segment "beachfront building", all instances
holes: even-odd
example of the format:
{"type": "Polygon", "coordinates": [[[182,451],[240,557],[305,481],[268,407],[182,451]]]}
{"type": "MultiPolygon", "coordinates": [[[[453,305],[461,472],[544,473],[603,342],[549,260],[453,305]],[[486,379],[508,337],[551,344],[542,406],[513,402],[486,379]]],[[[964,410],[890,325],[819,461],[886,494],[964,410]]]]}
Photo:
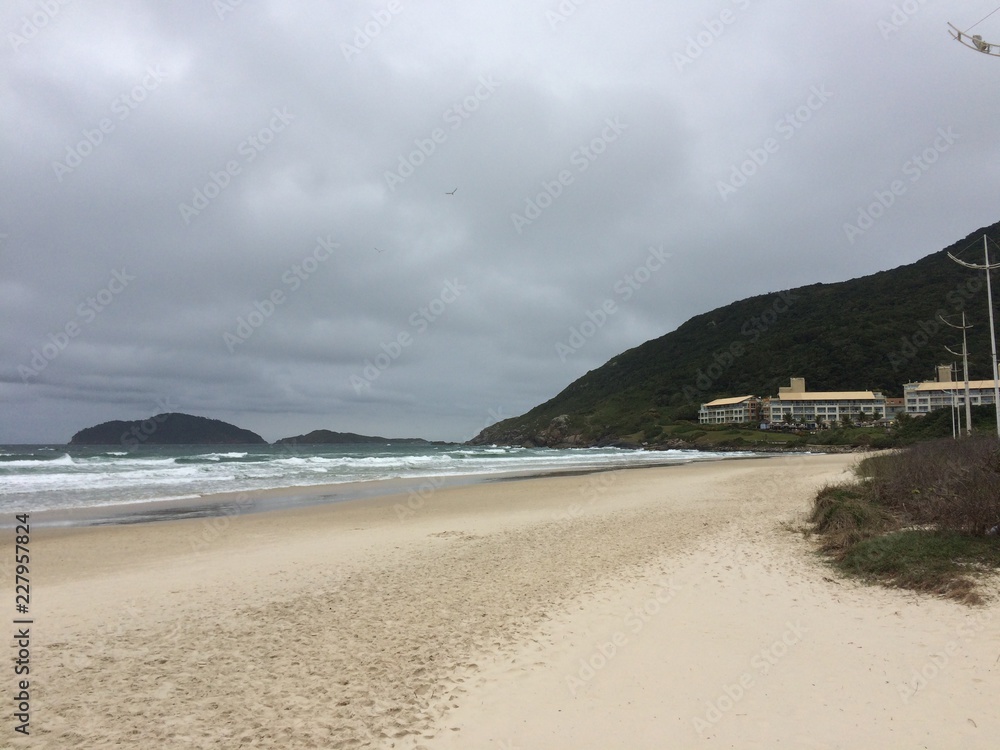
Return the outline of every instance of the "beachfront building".
{"type": "Polygon", "coordinates": [[[754,396],[741,396],[730,398],[722,398],[703,404],[699,411],[699,424],[755,424],[759,422],[760,414],[761,399],[754,396]]]}
{"type": "MultiPolygon", "coordinates": [[[[911,415],[922,415],[938,409],[951,407],[955,405],[965,407],[965,380],[953,381],[951,368],[947,365],[937,367],[938,379],[935,381],[916,382],[904,384],[905,412],[911,415]]],[[[995,385],[993,380],[969,380],[969,403],[974,406],[993,404],[995,397],[995,385]]]]}
{"type": "Polygon", "coordinates": [[[765,421],[775,424],[785,423],[802,424],[835,424],[848,418],[852,421],[873,421],[883,417],[886,412],[886,399],[881,393],[870,391],[824,391],[810,392],[806,390],[804,378],[791,378],[789,386],[779,387],[779,394],[767,400],[766,410],[762,410],[765,421]]]}
{"type": "Polygon", "coordinates": [[[904,398],[887,397],[885,400],[886,402],[886,408],[883,421],[888,422],[892,422],[899,413],[905,412],[906,407],[904,398]]]}

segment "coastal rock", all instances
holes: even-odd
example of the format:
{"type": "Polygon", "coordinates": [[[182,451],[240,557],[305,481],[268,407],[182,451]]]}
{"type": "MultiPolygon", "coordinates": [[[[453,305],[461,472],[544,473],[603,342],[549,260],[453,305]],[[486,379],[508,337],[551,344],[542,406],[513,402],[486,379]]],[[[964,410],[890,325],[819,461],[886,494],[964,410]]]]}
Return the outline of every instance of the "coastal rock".
{"type": "Polygon", "coordinates": [[[589,447],[595,444],[577,431],[571,423],[569,415],[563,414],[554,418],[542,427],[517,427],[510,429],[513,420],[506,420],[487,428],[468,443],[472,445],[487,445],[491,444],[508,445],[516,445],[528,448],[572,448],[589,447]]]}
{"type": "Polygon", "coordinates": [[[307,434],[279,439],[274,445],[292,445],[339,444],[368,444],[373,443],[414,444],[421,444],[425,445],[436,444],[421,438],[387,438],[379,436],[367,436],[349,432],[338,432],[322,429],[312,431],[307,434]]]}
{"type": "Polygon", "coordinates": [[[125,421],[117,420],[106,422],[79,431],[72,436],[69,445],[121,445],[129,450],[143,445],[196,445],[200,444],[263,445],[268,444],[260,435],[219,420],[180,413],[163,413],[144,420],[125,421]]]}

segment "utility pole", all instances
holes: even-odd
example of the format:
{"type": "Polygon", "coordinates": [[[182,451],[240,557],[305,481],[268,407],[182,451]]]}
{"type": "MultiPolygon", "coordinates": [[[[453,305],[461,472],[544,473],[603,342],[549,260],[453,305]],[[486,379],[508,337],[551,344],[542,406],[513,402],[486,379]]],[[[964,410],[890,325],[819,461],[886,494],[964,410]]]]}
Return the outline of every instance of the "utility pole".
{"type": "Polygon", "coordinates": [[[967,263],[957,258],[949,252],[949,257],[958,264],[974,270],[984,270],[986,275],[992,361],[992,368],[991,375],[994,386],[994,405],[996,416],[997,435],[1000,439],[1000,372],[998,372],[997,353],[997,346],[994,319],[993,303],[991,285],[991,269],[1000,268],[1000,263],[991,265],[989,258],[988,235],[984,234],[983,238],[984,256],[984,264],[980,265],[967,263]]]}
{"type": "MultiPolygon", "coordinates": [[[[966,431],[967,436],[971,436],[973,430],[971,418],[971,407],[969,377],[968,362],[967,337],[966,330],[972,327],[971,325],[966,325],[966,318],[964,310],[962,313],[962,326],[957,326],[946,320],[944,316],[938,315],[941,322],[953,328],[961,328],[963,337],[962,353],[965,389],[966,431]]],[[[946,351],[956,356],[960,356],[956,352],[952,351],[949,347],[945,346],[946,351]]]]}
{"type": "MultiPolygon", "coordinates": [[[[958,411],[958,405],[956,399],[955,389],[953,388],[948,392],[951,398],[951,403],[950,407],[952,428],[952,434],[953,440],[957,439],[961,431],[960,417],[956,428],[956,414],[958,411]]],[[[951,363],[949,370],[949,376],[954,383],[955,369],[955,363],[951,363]]]]}
{"type": "MultiPolygon", "coordinates": [[[[985,260],[984,266],[969,264],[959,260],[949,252],[948,256],[961,265],[974,269],[984,269],[986,274],[992,356],[992,369],[991,376],[994,382],[994,405],[996,416],[997,435],[1000,439],[1000,368],[998,368],[996,335],[994,326],[993,307],[991,287],[991,268],[1000,267],[1000,263],[991,267],[989,259],[988,239],[984,232],[983,240],[985,260]]],[[[970,27],[966,32],[962,32],[951,24],[953,38],[963,44],[983,53],[995,56],[1000,56],[1000,45],[985,42],[980,35],[968,35],[968,31],[1000,10],[999,6],[970,27]]]]}

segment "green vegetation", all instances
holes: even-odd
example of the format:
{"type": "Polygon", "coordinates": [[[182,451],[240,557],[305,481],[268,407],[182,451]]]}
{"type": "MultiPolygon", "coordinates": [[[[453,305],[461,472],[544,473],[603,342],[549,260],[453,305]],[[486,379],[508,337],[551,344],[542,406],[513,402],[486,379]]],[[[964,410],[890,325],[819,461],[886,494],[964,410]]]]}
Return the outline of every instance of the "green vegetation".
{"type": "Polygon", "coordinates": [[[659,444],[675,440],[682,440],[689,445],[702,449],[733,447],[763,450],[771,448],[804,447],[808,441],[808,433],[765,431],[753,428],[742,428],[730,425],[701,425],[690,422],[679,422],[663,426],[659,438],[659,444]]]}
{"type": "Polygon", "coordinates": [[[131,450],[142,445],[216,444],[267,445],[266,441],[256,433],[219,420],[179,413],[163,413],[144,420],[127,421],[115,420],[80,430],[72,436],[69,445],[119,445],[131,450]]]}
{"type": "Polygon", "coordinates": [[[367,444],[406,443],[429,444],[429,441],[419,438],[387,438],[379,436],[367,436],[349,432],[337,432],[324,429],[319,429],[303,435],[284,438],[275,441],[274,445],[282,445],[357,444],[367,444]]]}
{"type": "MultiPolygon", "coordinates": [[[[674,331],[628,350],[575,381],[553,398],[526,413],[489,427],[472,442],[555,445],[570,435],[572,444],[589,445],[623,442],[666,443],[670,438],[667,426],[679,420],[696,420],[700,404],[723,396],[775,395],[790,377],[805,377],[809,390],[879,390],[887,396],[901,396],[903,383],[934,378],[935,368],[946,355],[943,345],[956,346],[954,332],[936,321],[938,314],[952,315],[966,310],[970,324],[968,347],[973,356],[971,378],[988,378],[989,342],[983,277],[958,266],[947,258],[946,251],[959,252],[982,237],[983,231],[1000,242],[1000,223],[972,235],[913,264],[840,283],[810,285],[785,292],[751,297],[691,318],[674,331]],[[565,414],[571,428],[550,432],[551,423],[565,414]]],[[[1000,288],[1000,272],[995,272],[995,282],[1000,288]]]]}
{"type": "MultiPolygon", "coordinates": [[[[911,417],[904,415],[897,419],[898,424],[895,433],[898,445],[909,445],[919,441],[952,436],[952,418],[950,409],[942,409],[930,413],[922,417],[911,417]]],[[[988,435],[996,432],[995,410],[992,405],[975,406],[971,409],[974,432],[988,435]]],[[[964,426],[965,416],[963,408],[962,419],[964,426]]]]}
{"type": "Polygon", "coordinates": [[[1000,568],[1000,440],[982,437],[957,441],[950,439],[921,443],[905,449],[866,458],[856,467],[857,482],[825,487],[818,493],[810,520],[821,539],[820,547],[844,573],[894,586],[950,596],[972,604],[982,600],[976,590],[976,577],[1000,568]]]}

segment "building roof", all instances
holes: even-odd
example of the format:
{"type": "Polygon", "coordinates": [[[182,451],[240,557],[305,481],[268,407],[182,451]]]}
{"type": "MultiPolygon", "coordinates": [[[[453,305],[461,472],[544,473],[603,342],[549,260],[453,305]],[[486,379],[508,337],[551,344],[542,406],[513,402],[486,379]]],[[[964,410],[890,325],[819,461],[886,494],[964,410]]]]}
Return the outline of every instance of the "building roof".
{"type": "Polygon", "coordinates": [[[754,398],[754,396],[739,396],[741,397],[722,398],[714,400],[703,405],[705,407],[712,407],[738,404],[754,398]]]}
{"type": "Polygon", "coordinates": [[[881,394],[877,395],[871,391],[845,391],[841,392],[799,392],[783,393],[776,397],[772,397],[772,401],[814,401],[822,400],[826,401],[831,400],[873,400],[878,398],[882,398],[881,394]]]}
{"type": "MultiPolygon", "coordinates": [[[[930,381],[906,385],[907,392],[916,391],[920,392],[939,391],[950,391],[954,390],[960,393],[964,392],[965,385],[965,381],[958,381],[948,382],[930,381]]],[[[993,390],[996,382],[992,380],[970,380],[969,385],[970,389],[988,390],[993,390]]]]}

